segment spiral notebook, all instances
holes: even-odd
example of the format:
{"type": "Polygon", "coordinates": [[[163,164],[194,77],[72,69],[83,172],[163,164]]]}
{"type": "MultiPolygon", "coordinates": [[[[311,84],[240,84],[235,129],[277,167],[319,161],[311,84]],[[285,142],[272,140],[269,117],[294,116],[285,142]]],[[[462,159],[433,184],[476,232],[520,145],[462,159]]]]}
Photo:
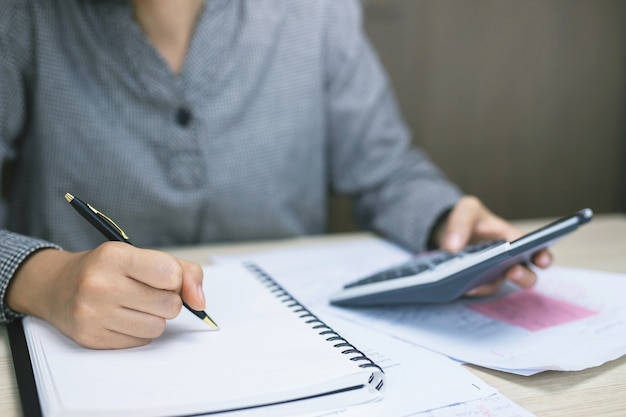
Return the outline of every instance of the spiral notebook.
{"type": "Polygon", "coordinates": [[[207,300],[207,310],[220,327],[220,331],[210,331],[205,324],[186,310],[168,324],[165,333],[147,346],[121,350],[92,350],[81,347],[44,321],[30,316],[10,326],[9,333],[19,389],[25,415],[62,416],[113,416],[136,417],[203,415],[223,414],[237,416],[276,416],[328,410],[380,399],[384,388],[384,372],[365,353],[352,345],[300,303],[270,276],[253,264],[230,264],[205,267],[204,287],[207,300]]]}

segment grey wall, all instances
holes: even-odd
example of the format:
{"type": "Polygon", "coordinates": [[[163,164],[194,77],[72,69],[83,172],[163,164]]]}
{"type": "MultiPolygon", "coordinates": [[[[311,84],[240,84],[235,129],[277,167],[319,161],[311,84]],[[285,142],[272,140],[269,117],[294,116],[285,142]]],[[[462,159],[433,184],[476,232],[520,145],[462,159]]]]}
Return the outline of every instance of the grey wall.
{"type": "MultiPolygon", "coordinates": [[[[425,148],[434,160],[468,193],[478,195],[496,212],[510,219],[564,215],[587,206],[600,213],[626,209],[626,4],[624,0],[362,0],[365,9],[366,29],[389,74],[404,116],[414,135],[414,142],[425,148]]],[[[346,230],[353,228],[347,213],[347,201],[332,201],[331,229],[346,230]]]]}

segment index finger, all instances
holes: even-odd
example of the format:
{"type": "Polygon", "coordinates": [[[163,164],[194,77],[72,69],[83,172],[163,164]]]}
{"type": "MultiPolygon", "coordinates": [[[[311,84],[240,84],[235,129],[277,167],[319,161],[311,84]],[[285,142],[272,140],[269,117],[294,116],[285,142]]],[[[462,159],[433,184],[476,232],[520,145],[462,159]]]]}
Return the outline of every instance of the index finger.
{"type": "Polygon", "coordinates": [[[532,262],[541,269],[545,269],[549,267],[552,263],[553,259],[552,252],[548,249],[543,249],[533,254],[532,258],[532,262]]]}
{"type": "Polygon", "coordinates": [[[164,252],[150,249],[142,249],[131,246],[125,243],[111,242],[107,246],[107,251],[111,252],[105,254],[109,261],[116,263],[121,274],[150,286],[154,288],[179,292],[182,285],[183,269],[181,265],[175,257],[164,252]]]}

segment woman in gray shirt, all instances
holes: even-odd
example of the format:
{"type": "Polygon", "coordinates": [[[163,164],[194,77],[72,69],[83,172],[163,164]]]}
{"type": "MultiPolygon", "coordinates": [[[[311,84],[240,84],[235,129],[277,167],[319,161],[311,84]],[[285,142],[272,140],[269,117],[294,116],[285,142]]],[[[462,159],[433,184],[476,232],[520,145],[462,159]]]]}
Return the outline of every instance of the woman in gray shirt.
{"type": "MultiPolygon", "coordinates": [[[[151,0],[0,0],[0,161],[2,165],[2,230],[0,234],[0,320],[9,321],[24,314],[39,315],[86,347],[119,348],[145,344],[162,333],[167,319],[178,315],[183,299],[195,309],[204,309],[200,267],[154,249],[160,246],[277,238],[325,232],[327,195],[332,192],[353,197],[356,219],[361,226],[419,252],[431,244],[456,251],[469,241],[490,238],[514,239],[521,232],[487,210],[477,198],[464,196],[419,149],[410,147],[410,135],[400,117],[385,75],[362,30],[360,5],[354,0],[182,0],[175,2],[151,0]],[[66,204],[63,195],[72,192],[115,217],[141,249],[110,242],[101,245],[102,237],[66,204]]],[[[526,287],[533,285],[536,275],[519,265],[508,272],[507,277],[526,287]]],[[[544,251],[534,261],[541,267],[550,264],[550,254],[544,251]]],[[[497,283],[475,290],[477,294],[490,293],[497,283]]]]}

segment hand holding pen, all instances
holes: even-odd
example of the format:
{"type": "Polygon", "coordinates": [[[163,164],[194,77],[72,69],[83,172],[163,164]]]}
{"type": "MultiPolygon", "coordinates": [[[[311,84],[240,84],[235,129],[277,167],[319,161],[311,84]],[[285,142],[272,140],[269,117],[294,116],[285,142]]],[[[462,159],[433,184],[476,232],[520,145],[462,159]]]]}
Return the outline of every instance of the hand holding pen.
{"type": "MultiPolygon", "coordinates": [[[[68,193],[64,196],[75,210],[106,237],[109,241],[119,241],[131,244],[128,237],[123,230],[108,217],[90,205],[68,193]]],[[[217,324],[203,311],[193,309],[183,300],[183,306],[192,313],[201,319],[214,329],[218,329],[217,324]]]]}
{"type": "MultiPolygon", "coordinates": [[[[4,296],[6,306],[15,312],[44,319],[69,338],[86,347],[94,349],[118,349],[142,346],[161,335],[165,331],[167,320],[188,312],[181,312],[183,298],[193,308],[200,310],[206,308],[202,288],[203,271],[199,264],[179,259],[162,251],[136,248],[127,243],[115,242],[105,242],[95,248],[87,251],[75,252],[44,246],[28,254],[14,274],[4,296]]],[[[114,231],[107,229],[107,238],[113,238],[108,233],[114,231]]]]}

